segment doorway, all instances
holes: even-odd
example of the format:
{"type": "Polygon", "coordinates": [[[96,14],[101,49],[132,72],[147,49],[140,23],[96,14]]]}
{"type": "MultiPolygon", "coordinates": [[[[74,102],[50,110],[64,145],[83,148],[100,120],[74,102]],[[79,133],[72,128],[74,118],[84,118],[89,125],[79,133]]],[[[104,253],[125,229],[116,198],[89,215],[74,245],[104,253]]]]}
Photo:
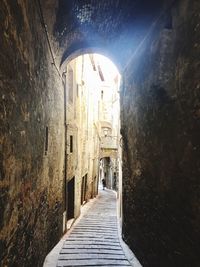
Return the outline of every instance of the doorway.
{"type": "Polygon", "coordinates": [[[67,199],[67,220],[73,219],[74,217],[74,212],[75,202],[74,204],[75,196],[75,177],[73,177],[69,182],[68,180],[67,187],[67,192],[68,190],[67,199]]]}
{"type": "Polygon", "coordinates": [[[86,198],[87,186],[87,173],[86,175],[82,177],[81,190],[81,205],[82,205],[86,202],[86,198]]]}

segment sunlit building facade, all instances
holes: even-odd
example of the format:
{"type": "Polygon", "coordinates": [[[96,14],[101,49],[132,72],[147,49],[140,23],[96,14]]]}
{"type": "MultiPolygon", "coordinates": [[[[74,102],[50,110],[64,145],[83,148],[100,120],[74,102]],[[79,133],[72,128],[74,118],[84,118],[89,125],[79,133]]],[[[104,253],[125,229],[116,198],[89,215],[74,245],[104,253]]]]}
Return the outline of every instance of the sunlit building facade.
{"type": "Polygon", "coordinates": [[[117,190],[118,186],[119,166],[118,167],[119,153],[118,149],[119,141],[119,84],[120,76],[112,63],[100,55],[87,54],[78,57],[69,62],[66,69],[65,76],[66,85],[65,88],[66,92],[65,97],[66,111],[66,156],[65,158],[66,172],[65,178],[66,182],[66,210],[63,215],[63,231],[69,228],[75,218],[79,216],[82,205],[90,199],[96,196],[98,192],[98,187],[102,179],[106,179],[107,188],[113,189],[117,190]]]}

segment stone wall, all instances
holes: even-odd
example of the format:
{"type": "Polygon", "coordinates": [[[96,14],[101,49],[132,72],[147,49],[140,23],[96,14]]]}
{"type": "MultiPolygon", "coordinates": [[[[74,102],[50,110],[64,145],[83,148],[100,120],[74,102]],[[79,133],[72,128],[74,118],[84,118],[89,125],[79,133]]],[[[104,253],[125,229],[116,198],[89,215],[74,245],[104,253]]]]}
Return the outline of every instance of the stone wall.
{"type": "Polygon", "coordinates": [[[130,63],[124,71],[124,82],[121,96],[122,114],[121,112],[123,143],[123,236],[141,262],[144,267],[177,267],[200,266],[199,242],[200,238],[200,197],[199,193],[200,187],[200,144],[199,140],[200,132],[200,67],[199,63],[200,55],[200,1],[175,1],[171,9],[161,16],[139,48],[135,53],[130,63]]]}
{"type": "Polygon", "coordinates": [[[43,27],[41,23],[37,1],[20,1],[2,0],[0,4],[0,89],[1,93],[0,102],[0,258],[1,266],[41,266],[46,254],[57,242],[62,234],[63,161],[64,153],[62,149],[64,141],[64,117],[63,89],[61,80],[53,64],[43,27]],[[48,144],[45,140],[48,130],[48,144]]]}

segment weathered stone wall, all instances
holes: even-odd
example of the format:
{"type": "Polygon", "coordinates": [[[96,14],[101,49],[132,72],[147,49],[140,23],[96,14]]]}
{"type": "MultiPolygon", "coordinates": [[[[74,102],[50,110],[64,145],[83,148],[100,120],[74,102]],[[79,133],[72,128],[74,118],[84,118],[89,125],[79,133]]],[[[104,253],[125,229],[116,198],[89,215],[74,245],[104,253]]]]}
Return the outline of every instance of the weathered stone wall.
{"type": "Polygon", "coordinates": [[[124,87],[121,100],[122,110],[121,117],[122,121],[123,149],[123,236],[143,265],[150,267],[177,267],[200,266],[200,256],[199,252],[200,242],[200,190],[200,144],[199,140],[200,132],[200,44],[200,2],[196,0],[188,1],[188,0],[176,2],[172,8],[158,20],[155,26],[136,52],[131,62],[124,72],[124,87]]]}
{"type": "Polygon", "coordinates": [[[36,5],[37,1],[22,1],[2,0],[0,4],[0,87],[1,94],[0,99],[0,258],[1,266],[41,266],[45,256],[62,234],[62,215],[63,209],[62,205],[63,189],[63,153],[64,131],[63,90],[61,80],[52,62],[43,28],[40,21],[40,17],[36,5]],[[48,127],[48,150],[45,156],[45,143],[46,127],[48,127]]]}

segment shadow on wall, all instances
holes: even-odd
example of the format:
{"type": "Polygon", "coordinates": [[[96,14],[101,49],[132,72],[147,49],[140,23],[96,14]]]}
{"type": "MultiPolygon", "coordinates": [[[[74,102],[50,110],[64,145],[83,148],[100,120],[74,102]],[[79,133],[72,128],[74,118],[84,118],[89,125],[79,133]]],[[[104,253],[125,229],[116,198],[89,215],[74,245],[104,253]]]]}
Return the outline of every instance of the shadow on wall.
{"type": "Polygon", "coordinates": [[[124,214],[123,235],[125,239],[144,266],[155,267],[200,266],[199,244],[200,236],[200,220],[198,208],[200,204],[199,194],[200,156],[199,136],[200,130],[198,111],[200,103],[199,78],[199,63],[196,55],[200,53],[195,44],[199,43],[200,39],[199,32],[195,30],[199,22],[197,18],[200,10],[199,2],[195,1],[190,2],[190,7],[188,1],[181,1],[173,6],[172,14],[173,24],[172,29],[165,28],[165,21],[161,19],[141,47],[124,75],[126,87],[126,92],[122,93],[122,134],[124,142],[123,157],[123,208],[124,214]]]}

